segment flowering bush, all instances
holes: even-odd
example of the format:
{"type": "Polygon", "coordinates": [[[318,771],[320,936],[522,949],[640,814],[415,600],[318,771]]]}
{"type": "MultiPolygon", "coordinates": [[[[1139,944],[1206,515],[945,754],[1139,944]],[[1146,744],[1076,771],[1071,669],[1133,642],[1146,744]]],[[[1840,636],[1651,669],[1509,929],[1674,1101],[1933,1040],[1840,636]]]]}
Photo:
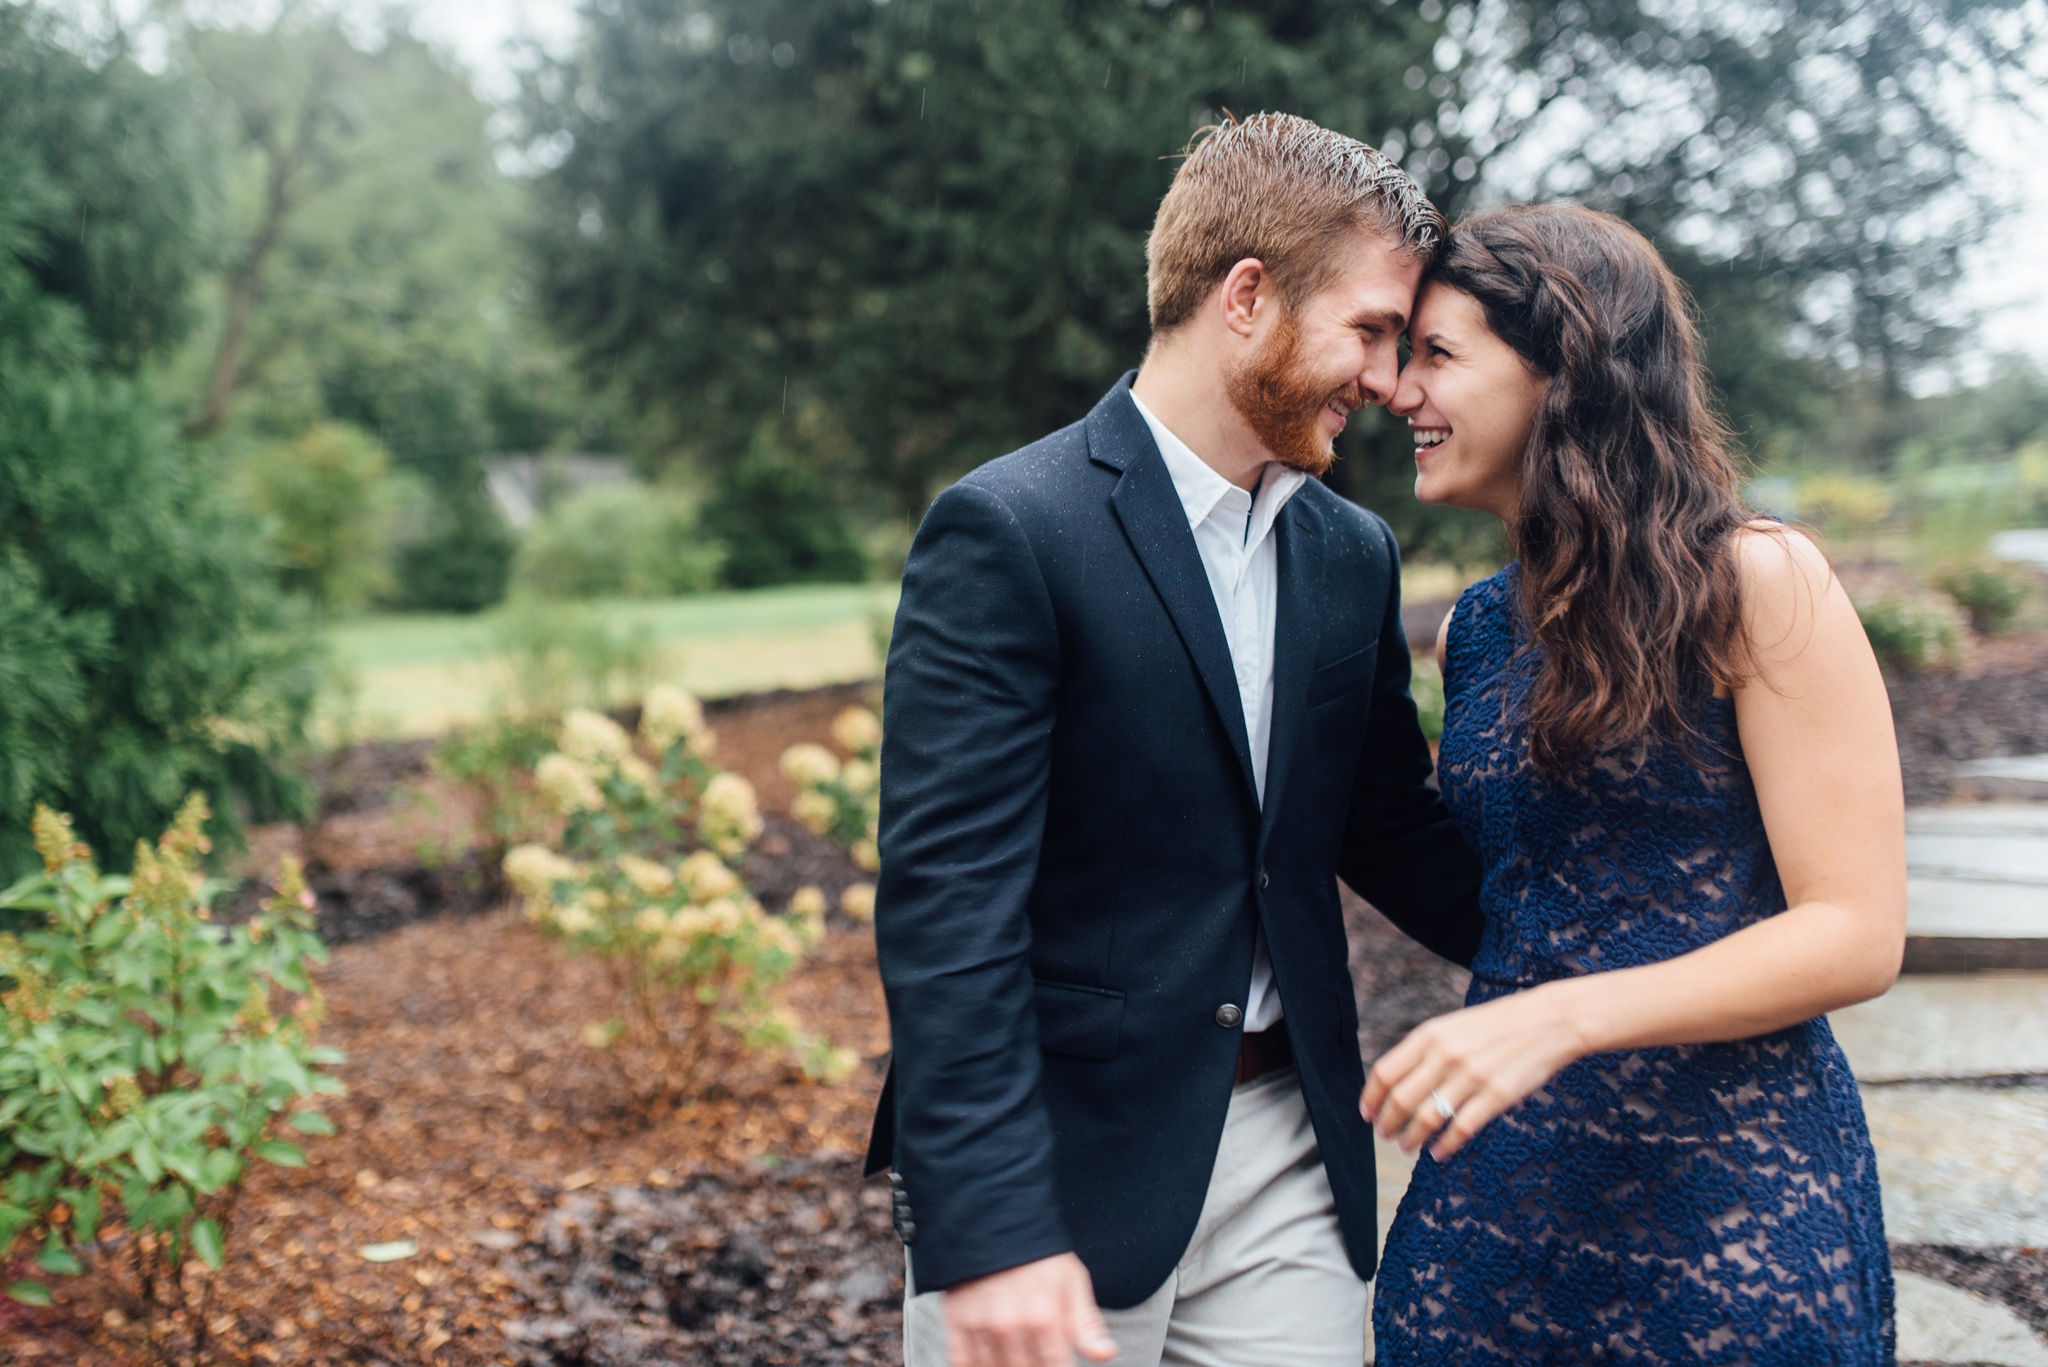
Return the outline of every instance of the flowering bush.
{"type": "Polygon", "coordinates": [[[565,822],[555,846],[528,842],[509,851],[503,865],[532,919],[574,951],[600,956],[611,971],[622,1014],[585,1032],[591,1044],[607,1046],[629,1037],[656,1049],[671,1080],[690,1090],[706,1084],[739,1049],[792,1051],[812,1076],[839,1076],[856,1057],[804,1033],[795,1019],[773,1002],[773,990],[822,934],[823,905],[795,907],[789,915],[769,916],[730,866],[763,829],[750,783],[709,765],[712,739],[696,701],[677,689],[651,690],[643,709],[638,742],[608,717],[580,710],[564,716],[556,749],[535,767],[536,783],[565,822]]]}
{"type": "MultiPolygon", "coordinates": [[[[207,804],[195,795],[155,846],[138,845],[132,877],[103,876],[65,817],[39,808],[32,829],[45,868],[0,893],[0,908],[28,916],[33,928],[0,937],[0,1266],[23,1244],[41,1246],[33,1265],[46,1275],[81,1272],[77,1253],[117,1219],[125,1228],[144,1298],[153,1309],[165,1294],[185,1309],[185,1283],[177,1274],[189,1255],[219,1268],[237,1190],[250,1159],[301,1167],[306,1157],[278,1132],[333,1133],[327,1118],[300,1105],[318,1094],[339,1094],[342,1084],[320,1069],[343,1059],[313,1043],[322,1005],[307,968],[326,954],[312,927],[312,897],[288,860],[276,896],[257,918],[232,929],[209,924],[206,904],[217,888],[200,877],[207,804]]],[[[47,1305],[50,1291],[32,1276],[4,1288],[17,1301],[47,1305]]]]}
{"type": "Polygon", "coordinates": [[[790,746],[781,757],[780,770],[800,789],[790,808],[790,815],[816,834],[830,838],[847,850],[858,867],[870,871],[878,870],[879,756],[882,732],[879,720],[866,708],[855,706],[842,711],[832,725],[832,740],[849,756],[844,760],[821,744],[805,743],[790,746]]]}

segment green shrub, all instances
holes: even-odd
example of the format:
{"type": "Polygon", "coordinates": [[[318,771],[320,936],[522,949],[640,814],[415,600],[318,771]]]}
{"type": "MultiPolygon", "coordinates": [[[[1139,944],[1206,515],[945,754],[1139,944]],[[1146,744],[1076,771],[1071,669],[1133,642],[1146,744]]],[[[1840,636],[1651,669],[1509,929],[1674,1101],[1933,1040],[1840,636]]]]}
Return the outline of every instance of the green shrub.
{"type": "Polygon", "coordinates": [[[797,916],[768,915],[731,867],[762,830],[750,784],[707,763],[712,741],[695,698],[666,686],[648,693],[637,740],[602,714],[574,710],[563,719],[556,750],[540,758],[533,780],[562,823],[557,841],[516,846],[503,864],[531,919],[571,950],[605,959],[616,987],[616,1014],[585,1029],[586,1042],[605,1049],[626,1040],[649,1048],[658,1056],[666,1085],[687,1095],[723,1076],[739,1050],[792,1051],[812,1075],[837,1076],[852,1066],[855,1057],[803,1032],[794,1017],[774,1004],[772,992],[822,931],[821,906],[797,916]]]}
{"type": "Polygon", "coordinates": [[[223,492],[213,458],[173,438],[149,397],[127,380],[98,375],[53,376],[0,364],[0,882],[19,876],[36,864],[26,833],[35,801],[73,811],[87,842],[122,861],[135,842],[160,832],[187,793],[202,789],[214,798],[216,837],[233,841],[240,812],[268,819],[302,810],[305,791],[285,762],[300,743],[318,685],[318,645],[276,588],[256,521],[223,492]]]}
{"type": "Polygon", "coordinates": [[[515,582],[534,593],[557,598],[662,597],[697,592],[716,585],[721,558],[719,549],[700,535],[694,502],[675,490],[630,484],[592,487],[564,500],[536,521],[525,533],[515,570],[515,582]]]}
{"type": "Polygon", "coordinates": [[[2009,629],[2033,592],[2033,579],[2019,567],[1990,563],[1979,563],[1951,569],[1939,577],[1936,585],[1951,597],[1968,616],[1972,630],[1980,635],[1995,635],[2009,629]]]}
{"type": "Polygon", "coordinates": [[[397,534],[394,556],[395,587],[390,601],[394,607],[416,611],[477,612],[504,599],[518,543],[480,489],[463,485],[451,488],[435,487],[431,497],[397,534]]]}
{"type": "Polygon", "coordinates": [[[467,786],[482,799],[482,825],[489,834],[491,856],[500,859],[510,844],[538,833],[545,824],[544,811],[530,777],[541,758],[552,750],[556,723],[552,718],[507,714],[452,732],[437,745],[432,764],[443,775],[467,786]]]}
{"type": "Polygon", "coordinates": [[[1956,645],[1955,616],[1938,606],[1921,601],[1892,597],[1881,597],[1857,604],[1858,615],[1881,666],[1888,671],[1913,673],[1952,653],[1956,645]]]}
{"type": "Polygon", "coordinates": [[[390,586],[393,497],[389,454],[369,435],[345,424],[327,423],[313,427],[293,441],[262,446],[242,454],[240,481],[246,499],[269,520],[284,584],[328,609],[355,609],[386,593],[390,586]]]}
{"type": "Polygon", "coordinates": [[[818,474],[761,436],[723,477],[719,489],[703,511],[703,526],[724,544],[723,582],[741,588],[804,582],[858,582],[867,576],[866,559],[833,493],[818,474]]]}
{"type": "Polygon", "coordinates": [[[659,651],[651,629],[645,624],[612,626],[600,615],[571,604],[517,594],[497,615],[493,634],[499,651],[512,667],[512,710],[524,716],[557,716],[574,705],[603,707],[642,691],[653,679],[659,651]]]}
{"type": "MultiPolygon", "coordinates": [[[[324,1069],[343,1060],[314,1042],[322,1005],[307,968],[325,953],[312,929],[311,896],[290,864],[268,909],[235,929],[209,924],[206,902],[218,889],[200,878],[206,803],[195,795],[155,845],[137,848],[132,877],[102,875],[67,819],[40,807],[33,830],[44,868],[0,893],[0,907],[33,918],[32,928],[0,938],[0,1266],[23,1247],[40,1247],[33,1265],[43,1274],[78,1274],[78,1252],[116,1222],[131,1232],[128,1249],[149,1307],[191,1310],[180,1270],[189,1255],[219,1269],[238,1189],[252,1159],[300,1167],[306,1158],[279,1130],[332,1134],[330,1121],[303,1103],[343,1089],[324,1069]]],[[[4,1288],[18,1302],[48,1304],[45,1278],[30,1276],[4,1288]]]]}

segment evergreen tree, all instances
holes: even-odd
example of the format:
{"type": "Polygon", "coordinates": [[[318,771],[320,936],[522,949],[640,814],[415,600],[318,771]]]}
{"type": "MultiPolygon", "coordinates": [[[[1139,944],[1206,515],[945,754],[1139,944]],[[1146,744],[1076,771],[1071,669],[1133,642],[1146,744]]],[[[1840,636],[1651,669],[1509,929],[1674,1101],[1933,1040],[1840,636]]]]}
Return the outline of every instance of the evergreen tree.
{"type": "Polygon", "coordinates": [[[221,493],[221,472],[183,443],[132,369],[176,338],[199,259],[207,169],[186,90],[113,57],[95,66],[57,41],[49,19],[33,9],[0,4],[0,164],[11,193],[0,198],[0,883],[34,865],[27,821],[37,800],[77,813],[81,835],[122,862],[136,841],[159,832],[194,788],[214,798],[217,834],[234,836],[236,807],[265,816],[288,810],[302,795],[282,760],[302,736],[315,684],[310,643],[278,597],[256,525],[221,493]]]}

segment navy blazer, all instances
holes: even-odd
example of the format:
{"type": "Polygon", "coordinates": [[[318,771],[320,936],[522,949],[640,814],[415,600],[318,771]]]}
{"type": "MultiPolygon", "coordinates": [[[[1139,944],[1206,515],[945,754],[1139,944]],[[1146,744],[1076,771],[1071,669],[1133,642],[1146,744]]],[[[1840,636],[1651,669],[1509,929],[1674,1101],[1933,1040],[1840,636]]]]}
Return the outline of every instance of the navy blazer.
{"type": "Polygon", "coordinates": [[[1279,515],[1274,718],[1262,812],[1228,646],[1199,553],[1163,459],[1129,396],[1129,374],[1080,422],[974,471],[935,500],[914,539],[887,664],[876,936],[895,1049],[868,1162],[898,1173],[897,1218],[919,1290],[933,1290],[1071,1249],[1087,1264],[1102,1306],[1131,1307],[1158,1289],[1184,1252],[1204,1202],[1231,1093],[1258,925],[1263,924],[1307,1101],[1355,1270],[1374,1273],[1376,1189],[1371,1135],[1357,1108],[1364,1077],[1336,876],[1438,954],[1468,964],[1479,942],[1478,865],[1428,781],[1432,761],[1413,706],[1399,606],[1397,546],[1383,521],[1310,480],[1279,515]]]}

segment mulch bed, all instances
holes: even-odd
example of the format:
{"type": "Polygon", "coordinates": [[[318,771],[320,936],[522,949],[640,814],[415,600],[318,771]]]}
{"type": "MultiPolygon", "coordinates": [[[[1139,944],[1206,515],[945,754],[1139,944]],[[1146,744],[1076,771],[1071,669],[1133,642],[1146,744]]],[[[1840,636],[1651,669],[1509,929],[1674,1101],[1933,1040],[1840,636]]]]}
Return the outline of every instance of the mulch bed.
{"type": "Polygon", "coordinates": [[[2034,635],[1977,642],[1967,666],[1893,677],[1886,680],[1897,730],[1908,804],[1934,804],[1949,800],[1958,765],[1970,759],[2048,753],[2048,637],[2034,635]]]}
{"type": "MultiPolygon", "coordinates": [[[[889,1229],[887,1190],[856,1178],[889,1041],[869,930],[835,916],[825,945],[789,983],[787,998],[807,1023],[866,1060],[846,1083],[813,1085],[779,1063],[750,1062],[707,1095],[681,1105],[664,1097],[635,1063],[584,1043],[583,1027],[609,1014],[609,990],[596,963],[568,958],[503,904],[501,887],[473,853],[476,815],[466,794],[431,775],[425,744],[360,745],[324,762],[320,819],[312,829],[257,832],[260,864],[289,849],[307,860],[334,957],[321,976],[332,1012],[323,1039],[346,1052],[348,1096],[327,1105],[340,1135],[308,1142],[309,1168],[258,1168],[246,1186],[208,1312],[211,1363],[600,1367],[634,1364],[836,1364],[896,1361],[902,1255],[889,1229]],[[359,1249],[411,1239],[418,1256],[373,1264],[359,1249]]],[[[759,789],[769,828],[743,866],[751,886],[773,908],[801,883],[819,883],[831,897],[862,876],[838,850],[778,814],[791,795],[774,764],[787,743],[824,738],[833,715],[868,690],[847,688],[739,700],[710,708],[722,763],[746,775],[759,789]]],[[[118,1247],[109,1248],[43,1312],[0,1303],[0,1361],[139,1367],[151,1357],[118,1247]]],[[[1364,1056],[1370,1061],[1420,1021],[1461,1004],[1467,980],[1346,894],[1364,1056]]],[[[2034,1250],[1973,1251],[1902,1248],[1898,1264],[2003,1298],[2048,1332],[2048,1256],[2034,1250]]],[[[1940,716],[1932,675],[1909,683],[1900,732],[1908,754],[1909,715],[1940,716]]],[[[1979,685],[2026,696],[2021,683],[1979,685]]]]}

